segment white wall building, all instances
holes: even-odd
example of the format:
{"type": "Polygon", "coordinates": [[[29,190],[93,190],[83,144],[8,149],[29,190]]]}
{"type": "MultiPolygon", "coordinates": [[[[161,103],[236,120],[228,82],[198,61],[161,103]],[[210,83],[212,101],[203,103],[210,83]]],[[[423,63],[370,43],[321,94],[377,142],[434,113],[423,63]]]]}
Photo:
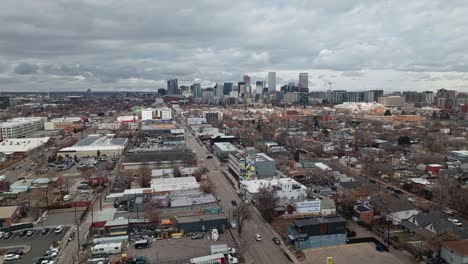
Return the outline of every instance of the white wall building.
{"type": "Polygon", "coordinates": [[[307,196],[306,191],[307,187],[290,178],[281,178],[277,179],[264,179],[260,180],[240,181],[240,190],[244,197],[249,200],[256,201],[256,196],[258,192],[261,187],[271,187],[273,188],[278,199],[277,206],[283,206],[292,203],[304,200],[307,196]]]}
{"type": "Polygon", "coordinates": [[[154,109],[150,108],[145,108],[147,109],[142,109],[141,112],[142,119],[143,121],[146,120],[153,120],[154,118],[154,109]]]}
{"type": "Polygon", "coordinates": [[[5,139],[14,138],[20,138],[24,137],[28,134],[39,130],[43,130],[44,126],[44,119],[40,117],[28,117],[24,118],[14,118],[9,120],[5,122],[0,123],[1,138],[5,139]]]}
{"type": "Polygon", "coordinates": [[[165,107],[161,108],[156,109],[157,116],[161,119],[164,120],[171,120],[172,118],[172,109],[165,107]]]}

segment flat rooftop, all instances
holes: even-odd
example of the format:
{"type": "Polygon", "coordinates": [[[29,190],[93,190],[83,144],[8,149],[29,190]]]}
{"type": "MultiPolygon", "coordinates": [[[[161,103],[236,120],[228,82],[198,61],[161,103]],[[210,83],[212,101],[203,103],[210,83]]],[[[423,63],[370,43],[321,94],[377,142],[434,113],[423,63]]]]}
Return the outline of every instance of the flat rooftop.
{"type": "Polygon", "coordinates": [[[255,161],[258,162],[273,161],[274,163],[274,159],[273,159],[267,155],[263,153],[258,153],[255,158],[255,161]]]}
{"type": "Polygon", "coordinates": [[[26,138],[10,139],[6,139],[2,142],[0,144],[0,152],[2,152],[6,154],[10,154],[16,152],[26,152],[36,148],[45,144],[50,140],[50,137],[43,137],[39,138],[26,138]]]}
{"type": "Polygon", "coordinates": [[[143,162],[166,161],[171,161],[184,160],[186,161],[195,159],[195,156],[191,150],[187,149],[180,149],[178,150],[172,149],[168,150],[149,151],[130,153],[123,158],[123,163],[132,163],[137,162],[139,163],[143,162]]]}
{"type": "Polygon", "coordinates": [[[100,135],[92,134],[78,142],[73,146],[61,149],[59,152],[87,151],[100,150],[111,150],[124,149],[128,139],[124,138],[114,138],[112,134],[106,135],[100,135]]]}
{"type": "Polygon", "coordinates": [[[214,143],[214,147],[215,146],[221,150],[221,151],[226,152],[233,151],[238,151],[238,150],[235,146],[228,142],[216,142],[218,143],[214,143]]]}
{"type": "Polygon", "coordinates": [[[196,180],[195,177],[178,177],[176,178],[159,178],[151,180],[151,188],[152,188],[154,192],[167,192],[172,191],[185,190],[198,189],[199,185],[196,180]]]}

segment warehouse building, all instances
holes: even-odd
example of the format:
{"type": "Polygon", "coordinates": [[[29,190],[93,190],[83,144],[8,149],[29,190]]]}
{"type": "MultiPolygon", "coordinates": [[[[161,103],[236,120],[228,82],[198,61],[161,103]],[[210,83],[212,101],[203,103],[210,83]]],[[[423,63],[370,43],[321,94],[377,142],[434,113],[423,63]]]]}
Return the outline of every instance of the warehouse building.
{"type": "Polygon", "coordinates": [[[50,137],[43,137],[41,138],[14,138],[6,139],[0,143],[0,152],[5,154],[7,156],[13,158],[19,158],[24,157],[28,155],[36,149],[45,145],[50,141],[50,137]]]}
{"type": "Polygon", "coordinates": [[[102,135],[98,134],[91,134],[86,138],[78,142],[73,146],[62,149],[56,154],[62,156],[69,156],[73,157],[75,154],[77,157],[92,156],[97,156],[98,151],[102,155],[110,156],[121,155],[124,149],[128,142],[128,139],[124,138],[114,138],[113,134],[102,135]]]}

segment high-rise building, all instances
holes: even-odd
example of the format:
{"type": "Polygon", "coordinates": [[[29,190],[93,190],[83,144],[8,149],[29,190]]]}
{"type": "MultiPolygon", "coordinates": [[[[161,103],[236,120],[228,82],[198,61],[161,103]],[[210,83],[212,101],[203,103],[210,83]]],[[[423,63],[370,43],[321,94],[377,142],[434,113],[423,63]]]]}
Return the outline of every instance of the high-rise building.
{"type": "Polygon", "coordinates": [[[225,95],[229,95],[230,93],[233,89],[233,83],[224,83],[223,90],[223,94],[225,95]]]}
{"type": "Polygon", "coordinates": [[[192,96],[195,98],[200,98],[202,95],[201,84],[199,83],[194,83],[191,87],[192,96]]]}
{"type": "Polygon", "coordinates": [[[263,94],[264,82],[262,81],[257,81],[256,84],[256,94],[260,95],[263,94]]]}
{"type": "Polygon", "coordinates": [[[5,109],[10,106],[10,98],[6,96],[0,96],[0,109],[5,109]]]}
{"type": "Polygon", "coordinates": [[[246,85],[250,85],[250,83],[251,79],[249,75],[244,75],[243,78],[243,83],[244,81],[246,85]]]}
{"type": "Polygon", "coordinates": [[[220,98],[224,97],[224,86],[219,83],[216,83],[216,84],[214,88],[214,96],[220,98]]]}
{"type": "Polygon", "coordinates": [[[269,92],[274,91],[276,91],[276,72],[268,72],[268,90],[269,92]]]}
{"type": "Polygon", "coordinates": [[[177,79],[172,79],[167,81],[167,94],[170,95],[179,94],[178,81],[177,79]]]}
{"type": "Polygon", "coordinates": [[[308,85],[308,73],[300,73],[299,76],[299,88],[309,88],[308,85]]]}
{"type": "Polygon", "coordinates": [[[330,102],[334,104],[340,104],[344,102],[346,98],[346,90],[332,90],[330,94],[330,102]]]}

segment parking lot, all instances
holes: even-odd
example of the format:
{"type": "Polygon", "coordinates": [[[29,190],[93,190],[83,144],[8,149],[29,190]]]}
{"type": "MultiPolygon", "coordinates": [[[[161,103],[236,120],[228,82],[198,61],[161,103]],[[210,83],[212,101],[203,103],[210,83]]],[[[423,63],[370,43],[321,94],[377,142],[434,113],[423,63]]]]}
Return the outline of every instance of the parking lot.
{"type": "Polygon", "coordinates": [[[41,234],[41,229],[35,229],[36,231],[33,235],[20,237],[19,235],[21,231],[14,231],[13,236],[7,239],[0,239],[0,248],[7,247],[12,247],[29,246],[30,248],[29,252],[25,253],[18,261],[13,261],[10,263],[29,264],[33,263],[33,260],[38,258],[44,255],[54,242],[62,240],[65,234],[67,233],[68,227],[65,228],[59,235],[54,232],[55,227],[51,227],[47,234],[41,234]]]}
{"type": "Polygon", "coordinates": [[[203,239],[199,239],[193,240],[189,237],[184,237],[177,239],[172,239],[154,240],[148,248],[142,249],[135,249],[132,242],[128,248],[128,255],[133,256],[143,256],[147,257],[150,263],[160,263],[157,261],[166,261],[164,262],[183,260],[188,260],[194,257],[210,255],[210,246],[217,244],[228,244],[231,248],[233,245],[228,233],[221,234],[217,241],[208,240],[208,232],[203,239]]]}

